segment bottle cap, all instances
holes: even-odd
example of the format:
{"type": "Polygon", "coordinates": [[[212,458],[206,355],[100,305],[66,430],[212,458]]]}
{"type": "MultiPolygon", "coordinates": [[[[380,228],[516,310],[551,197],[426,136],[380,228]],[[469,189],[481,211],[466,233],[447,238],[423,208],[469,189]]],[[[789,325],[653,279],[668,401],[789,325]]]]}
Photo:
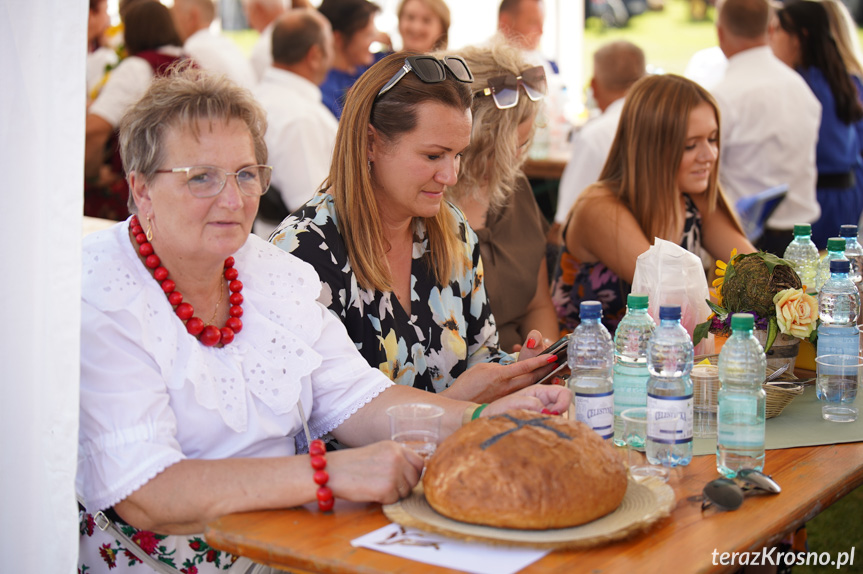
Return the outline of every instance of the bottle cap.
{"type": "Polygon", "coordinates": [[[749,313],[736,313],[732,315],[731,324],[732,331],[744,331],[742,330],[750,331],[754,329],[754,316],[749,313]]]}
{"type": "Polygon", "coordinates": [[[678,305],[670,305],[666,306],[661,306],[659,314],[660,320],[679,320],[681,317],[681,307],[678,305]]]}
{"type": "Polygon", "coordinates": [[[600,302],[596,301],[582,301],[580,304],[580,319],[597,319],[602,317],[602,307],[600,302]]]}
{"type": "Polygon", "coordinates": [[[627,298],[627,306],[632,309],[648,309],[648,295],[642,294],[630,293],[627,298]]]}
{"type": "Polygon", "coordinates": [[[857,237],[858,233],[858,225],[847,224],[840,227],[840,237],[857,237]]]}
{"type": "Polygon", "coordinates": [[[850,262],[846,259],[835,259],[830,261],[830,273],[850,273],[850,262]]]}
{"type": "Polygon", "coordinates": [[[795,224],[793,234],[796,236],[807,235],[811,235],[811,225],[807,223],[805,224],[795,224]]]}
{"type": "Polygon", "coordinates": [[[846,247],[846,240],[842,237],[833,237],[828,239],[827,248],[828,251],[833,252],[839,251],[840,252],[844,252],[846,247]]]}

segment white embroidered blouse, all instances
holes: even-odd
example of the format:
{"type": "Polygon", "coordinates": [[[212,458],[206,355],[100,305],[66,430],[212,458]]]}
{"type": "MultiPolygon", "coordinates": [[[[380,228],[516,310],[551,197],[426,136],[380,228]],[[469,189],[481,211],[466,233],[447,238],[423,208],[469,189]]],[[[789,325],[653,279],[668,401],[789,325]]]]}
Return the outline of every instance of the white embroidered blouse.
{"type": "Polygon", "coordinates": [[[269,457],[295,454],[294,437],[303,435],[297,403],[301,400],[314,439],[332,430],[393,383],[360,356],[340,321],[316,301],[321,285],[313,267],[252,235],[234,256],[243,286],[243,330],[224,348],[207,348],[187,332],[156,281],[141,263],[128,238],[128,222],[123,222],[85,238],[83,248],[80,428],[77,487],[91,513],[119,502],[167,467],[185,458],[269,457]]]}

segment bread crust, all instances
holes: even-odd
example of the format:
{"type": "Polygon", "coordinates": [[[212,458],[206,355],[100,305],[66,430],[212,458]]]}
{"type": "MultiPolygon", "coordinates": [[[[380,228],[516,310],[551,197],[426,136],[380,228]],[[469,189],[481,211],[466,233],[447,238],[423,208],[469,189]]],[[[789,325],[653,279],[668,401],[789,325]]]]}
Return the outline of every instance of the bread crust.
{"type": "Polygon", "coordinates": [[[427,502],[440,514],[459,521],[505,528],[536,530],[577,526],[596,519],[615,510],[623,499],[627,485],[626,468],[616,451],[585,424],[519,409],[502,415],[478,419],[461,428],[440,444],[428,464],[422,481],[427,502]]]}

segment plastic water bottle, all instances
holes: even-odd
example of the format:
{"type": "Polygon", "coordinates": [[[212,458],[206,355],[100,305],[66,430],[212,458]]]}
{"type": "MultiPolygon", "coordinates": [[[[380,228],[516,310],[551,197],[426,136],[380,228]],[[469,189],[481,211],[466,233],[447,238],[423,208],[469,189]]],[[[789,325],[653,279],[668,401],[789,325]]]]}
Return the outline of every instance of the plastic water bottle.
{"type": "MultiPolygon", "coordinates": [[[[849,277],[850,263],[847,259],[830,261],[831,277],[822,288],[818,297],[820,325],[818,329],[817,356],[832,354],[858,356],[860,351],[859,342],[859,334],[856,323],[860,306],[860,296],[854,283],[849,277]]],[[[821,387],[816,386],[816,394],[819,399],[823,399],[821,387]]]]}
{"type": "Polygon", "coordinates": [[[830,278],[830,261],[835,260],[847,260],[845,255],[846,243],[845,239],[841,237],[828,238],[827,253],[822,259],[820,263],[816,285],[817,290],[820,291],[823,286],[830,278]]]}
{"type": "Polygon", "coordinates": [[[693,387],[690,377],[694,356],[692,339],[680,322],[681,306],[660,306],[660,322],[648,344],[647,364],[650,375],[647,392],[648,425],[645,449],[649,464],[661,464],[665,466],[688,465],[692,457],[693,417],[693,387]],[[670,428],[662,421],[678,417],[677,424],[670,428]]]}
{"type": "Polygon", "coordinates": [[[815,292],[819,255],[818,250],[811,238],[811,226],[807,224],[794,224],[794,239],[786,249],[783,258],[790,262],[803,283],[807,288],[807,292],[815,292]]]}
{"type": "Polygon", "coordinates": [[[765,455],[766,394],[762,386],[765,377],[766,359],[763,348],[753,334],[755,316],[745,313],[731,315],[732,334],[723,346],[719,355],[718,366],[721,386],[718,395],[717,438],[716,461],[718,473],[733,478],[742,469],[763,470],[765,455]]]}
{"type": "MultiPolygon", "coordinates": [[[[863,248],[858,240],[858,227],[855,225],[842,225],[840,229],[840,236],[846,240],[845,256],[851,263],[851,271],[849,275],[851,279],[857,286],[859,294],[863,288],[863,248]]],[[[859,312],[857,323],[861,325],[861,317],[859,312]]]]}
{"type": "Polygon", "coordinates": [[[614,428],[615,434],[614,443],[619,446],[625,446],[622,436],[623,424],[620,414],[625,409],[636,407],[647,407],[647,384],[649,377],[647,366],[647,346],[655,328],[655,323],[648,313],[648,295],[630,293],[627,297],[627,313],[619,323],[614,336],[615,358],[613,373],[614,401],[614,428]]]}
{"type": "Polygon", "coordinates": [[[580,316],[581,322],[571,335],[568,350],[568,362],[571,372],[568,385],[574,394],[575,412],[575,419],[588,425],[605,440],[611,440],[613,436],[614,410],[613,381],[614,347],[611,335],[601,322],[602,312],[601,304],[596,301],[582,301],[580,305],[580,316]]]}

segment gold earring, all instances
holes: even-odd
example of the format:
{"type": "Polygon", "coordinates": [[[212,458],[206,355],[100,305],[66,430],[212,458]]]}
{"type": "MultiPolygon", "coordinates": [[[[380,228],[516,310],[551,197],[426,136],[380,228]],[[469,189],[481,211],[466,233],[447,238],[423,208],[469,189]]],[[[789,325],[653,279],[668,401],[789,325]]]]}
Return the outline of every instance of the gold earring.
{"type": "Polygon", "coordinates": [[[153,235],[151,222],[149,216],[146,217],[148,225],[146,232],[146,235],[147,241],[152,241],[153,235]]]}

